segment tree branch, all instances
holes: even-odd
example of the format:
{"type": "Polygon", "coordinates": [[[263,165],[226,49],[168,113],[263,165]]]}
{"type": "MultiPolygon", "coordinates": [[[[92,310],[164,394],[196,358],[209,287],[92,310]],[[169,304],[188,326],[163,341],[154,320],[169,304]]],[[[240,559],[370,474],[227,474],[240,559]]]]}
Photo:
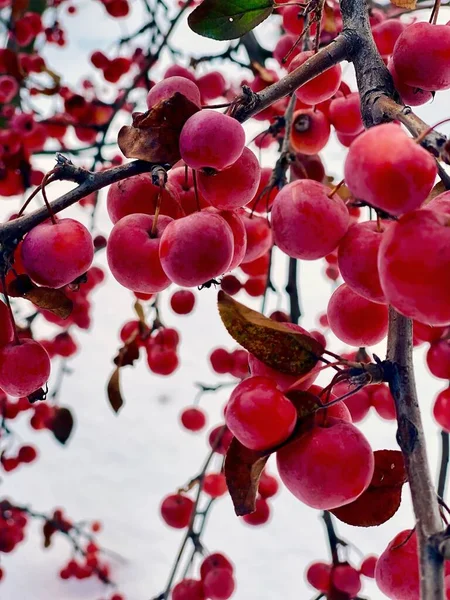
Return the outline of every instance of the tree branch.
{"type": "Polygon", "coordinates": [[[439,474],[438,483],[438,488],[437,493],[440,498],[444,499],[448,469],[449,461],[450,446],[449,441],[449,433],[443,430],[440,432],[441,442],[441,458],[439,474]]]}
{"type": "Polygon", "coordinates": [[[288,276],[288,281],[285,289],[289,297],[290,307],[290,314],[291,322],[297,324],[301,316],[301,312],[299,300],[298,283],[297,279],[298,265],[298,260],[294,258],[290,257],[289,259],[288,276]]]}

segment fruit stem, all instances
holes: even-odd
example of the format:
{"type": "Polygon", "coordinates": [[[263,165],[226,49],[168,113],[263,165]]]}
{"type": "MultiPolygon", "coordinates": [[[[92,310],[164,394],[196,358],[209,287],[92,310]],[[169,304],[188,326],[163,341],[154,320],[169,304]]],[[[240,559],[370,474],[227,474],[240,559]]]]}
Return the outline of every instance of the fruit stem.
{"type": "Polygon", "coordinates": [[[438,17],[441,4],[441,0],[435,0],[435,3],[432,10],[430,17],[429,23],[436,25],[438,17]]]}
{"type": "Polygon", "coordinates": [[[163,187],[160,187],[159,193],[158,193],[156,205],[155,212],[153,219],[150,235],[151,238],[155,238],[157,235],[157,223],[161,208],[162,191],[163,187]]]}
{"type": "Polygon", "coordinates": [[[339,190],[345,182],[345,179],[342,179],[336,186],[335,185],[329,194],[328,193],[328,198],[330,198],[331,199],[339,190]]]}
{"type": "Polygon", "coordinates": [[[440,432],[441,442],[441,459],[439,475],[437,493],[440,498],[444,498],[445,494],[446,481],[449,462],[450,449],[449,438],[449,433],[443,430],[440,432]]]}
{"type": "Polygon", "coordinates": [[[17,328],[14,317],[8,293],[6,287],[6,279],[4,273],[1,276],[1,281],[6,305],[10,316],[11,322],[13,326],[14,336],[14,341],[16,345],[20,345],[20,340],[18,334],[17,328]]]}
{"type": "Polygon", "coordinates": [[[197,206],[197,211],[201,213],[201,209],[199,199],[197,181],[197,174],[196,170],[193,169],[193,179],[195,198],[197,206]]]}

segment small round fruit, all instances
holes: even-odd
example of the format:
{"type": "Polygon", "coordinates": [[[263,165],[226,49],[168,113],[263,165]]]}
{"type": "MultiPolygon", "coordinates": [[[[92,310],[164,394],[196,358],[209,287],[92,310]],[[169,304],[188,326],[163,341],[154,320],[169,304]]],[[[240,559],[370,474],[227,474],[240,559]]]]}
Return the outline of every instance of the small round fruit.
{"type": "MultiPolygon", "coordinates": [[[[341,82],[342,72],[341,66],[338,64],[331,67],[319,75],[315,77],[295,90],[296,97],[306,104],[315,105],[332,97],[339,88],[341,82]]],[[[302,51],[290,63],[288,70],[289,73],[306,62],[310,58],[314,55],[314,51],[302,51]]]]}
{"type": "Polygon", "coordinates": [[[294,113],[293,118],[290,138],[291,144],[295,152],[299,152],[308,155],[314,155],[321,151],[327,144],[330,134],[330,124],[326,116],[320,110],[306,109],[300,109],[294,113]]]}
{"type": "Polygon", "coordinates": [[[0,347],[5,345],[12,341],[14,337],[14,329],[10,314],[8,309],[5,303],[0,300],[0,347]]]}
{"type": "Polygon", "coordinates": [[[34,340],[28,339],[24,339],[18,344],[10,343],[0,348],[0,388],[9,395],[17,397],[28,396],[46,383],[49,377],[51,368],[49,356],[43,346],[34,340]]]}
{"type": "Polygon", "coordinates": [[[443,430],[450,433],[450,388],[447,388],[439,392],[434,402],[433,409],[433,415],[436,421],[443,430]]]}
{"type": "Polygon", "coordinates": [[[375,569],[375,580],[380,590],[389,598],[393,600],[401,600],[405,599],[414,600],[419,600],[420,596],[420,586],[418,552],[417,536],[415,531],[405,530],[395,536],[381,555],[378,560],[375,569]]]}
{"type": "Polygon", "coordinates": [[[259,526],[264,524],[269,521],[270,515],[270,507],[267,501],[261,497],[256,498],[256,508],[254,512],[246,515],[241,518],[246,524],[254,526],[259,526]]]}
{"type": "Polygon", "coordinates": [[[195,407],[191,407],[183,410],[180,418],[181,422],[185,429],[194,432],[201,431],[206,424],[206,417],[204,412],[200,409],[195,407]]]}
{"type": "Polygon", "coordinates": [[[175,93],[180,93],[194,104],[200,108],[201,104],[200,90],[196,84],[185,77],[173,76],[164,79],[151,88],[147,96],[147,105],[149,109],[155,106],[159,103],[167,100],[172,97],[175,93]]]}
{"type": "Polygon", "coordinates": [[[173,494],[166,497],[163,501],[160,508],[161,515],[164,521],[171,527],[180,529],[188,526],[191,518],[194,507],[194,502],[189,497],[181,493],[177,494],[173,494]]]}
{"type": "Polygon", "coordinates": [[[196,298],[193,292],[189,290],[178,290],[173,293],[170,299],[170,304],[172,309],[176,314],[183,315],[190,314],[192,311],[195,305],[196,298]]]}
{"type": "Polygon", "coordinates": [[[232,571],[225,569],[217,568],[219,569],[213,569],[208,572],[203,582],[206,597],[212,600],[228,600],[233,594],[235,587],[235,583],[232,571]]]}

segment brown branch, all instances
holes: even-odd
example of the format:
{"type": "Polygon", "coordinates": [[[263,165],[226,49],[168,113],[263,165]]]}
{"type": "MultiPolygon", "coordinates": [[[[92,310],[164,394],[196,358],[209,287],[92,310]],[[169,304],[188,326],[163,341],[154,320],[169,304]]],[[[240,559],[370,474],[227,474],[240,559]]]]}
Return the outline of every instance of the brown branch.
{"type": "Polygon", "coordinates": [[[412,321],[398,313],[390,307],[389,316],[388,351],[387,358],[392,364],[392,372],[390,376],[390,387],[396,406],[398,427],[397,440],[404,456],[405,462],[416,520],[416,526],[419,548],[421,600],[444,600],[443,565],[443,557],[434,547],[431,537],[441,532],[442,527],[437,498],[431,478],[428,463],[425,440],[415,383],[412,354],[412,321]]]}
{"type": "Polygon", "coordinates": [[[441,457],[437,493],[440,498],[444,499],[445,493],[446,483],[448,471],[450,449],[449,438],[449,433],[443,430],[440,432],[441,442],[441,457]]]}
{"type": "Polygon", "coordinates": [[[298,260],[295,258],[289,257],[288,280],[285,290],[288,295],[290,304],[290,316],[291,322],[297,324],[301,316],[301,312],[299,299],[298,282],[297,280],[298,276],[298,260]]]}

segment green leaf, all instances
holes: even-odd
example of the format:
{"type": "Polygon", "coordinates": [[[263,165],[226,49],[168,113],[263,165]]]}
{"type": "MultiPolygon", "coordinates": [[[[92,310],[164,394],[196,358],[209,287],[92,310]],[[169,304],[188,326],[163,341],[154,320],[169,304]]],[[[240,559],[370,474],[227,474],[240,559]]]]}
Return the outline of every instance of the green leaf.
{"type": "Polygon", "coordinates": [[[274,4],[272,0],[204,0],[191,14],[188,19],[189,27],[196,33],[203,36],[217,40],[230,40],[238,38],[249,32],[266,19],[274,11],[274,4]]]}
{"type": "Polygon", "coordinates": [[[276,322],[234,300],[232,297],[220,291],[218,295],[218,305],[221,318],[230,335],[242,346],[257,358],[273,369],[283,373],[301,376],[309,372],[313,369],[324,350],[323,346],[316,340],[310,336],[287,328],[283,323],[276,322]]]}

